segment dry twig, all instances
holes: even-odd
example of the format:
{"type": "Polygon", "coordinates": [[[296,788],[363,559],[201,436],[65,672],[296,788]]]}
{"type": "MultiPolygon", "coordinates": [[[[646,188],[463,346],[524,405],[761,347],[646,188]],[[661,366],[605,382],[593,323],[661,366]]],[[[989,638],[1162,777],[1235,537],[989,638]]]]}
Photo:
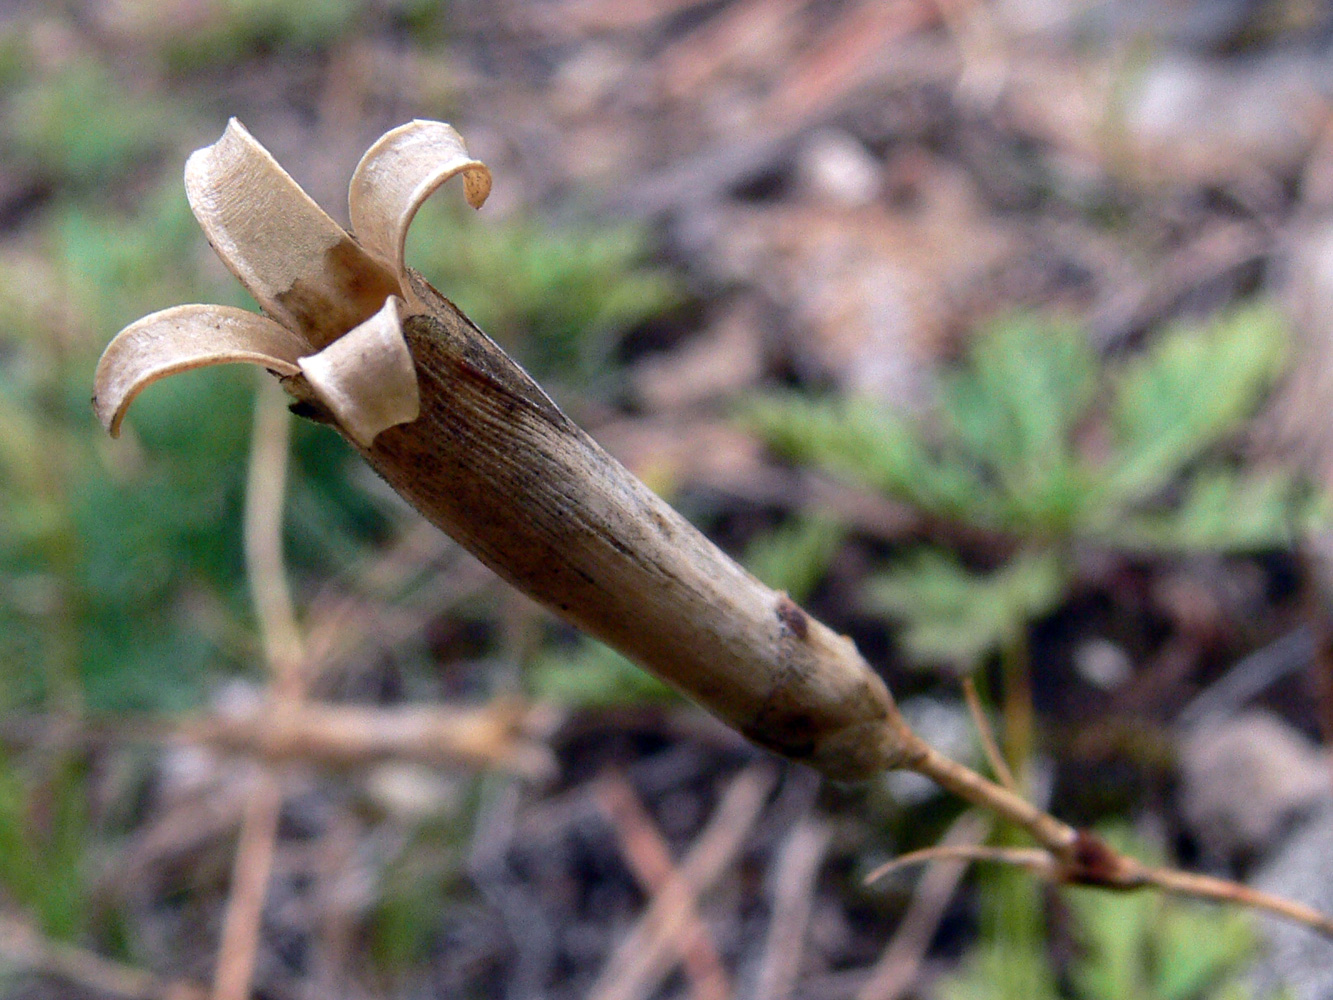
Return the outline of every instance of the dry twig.
{"type": "MultiPolygon", "coordinates": [[[[291,421],[279,397],[267,387],[257,396],[245,514],[245,554],[252,595],[271,678],[269,692],[270,710],[279,720],[300,701],[304,689],[302,644],[285,575],[281,536],[291,421]]],[[[248,1000],[254,973],[262,915],[276,847],[277,830],[283,797],[279,775],[260,769],[243,816],[220,943],[212,994],[214,1000],[248,1000]]]]}
{"type": "Polygon", "coordinates": [[[983,751],[994,774],[1001,785],[1011,791],[1017,792],[1018,788],[1016,780],[1004,758],[977,692],[975,683],[971,677],[966,676],[962,683],[965,700],[982,745],[983,751]]]}
{"type": "Polygon", "coordinates": [[[144,970],[113,961],[75,946],[49,940],[24,921],[10,916],[0,916],[0,952],[6,961],[23,968],[78,984],[90,990],[130,1000],[204,1000],[209,994],[203,987],[182,981],[173,981],[144,970]]]}
{"type": "MultiPolygon", "coordinates": [[[[919,882],[896,933],[856,995],[856,1000],[896,1000],[911,986],[941,919],[966,869],[966,863],[961,859],[952,861],[943,860],[931,865],[919,882]]],[[[948,849],[964,849],[978,844],[985,838],[990,824],[986,818],[976,813],[968,813],[956,820],[942,839],[941,847],[948,849]]],[[[882,876],[887,869],[882,867],[867,880],[882,876]]]]}
{"type": "MultiPolygon", "coordinates": [[[[665,841],[627,780],[621,774],[606,775],[597,782],[594,793],[599,804],[611,820],[618,837],[622,851],[643,888],[654,896],[667,890],[673,881],[680,878],[665,841]]],[[[696,1000],[726,1000],[731,994],[729,979],[713,941],[691,898],[682,902],[684,925],[679,936],[679,959],[691,985],[691,996],[696,1000]]]]}
{"type": "Polygon", "coordinates": [[[316,703],[289,705],[282,712],[261,709],[245,714],[213,714],[192,720],[176,728],[176,738],[254,755],[270,762],[298,760],[336,767],[352,767],[394,760],[434,766],[464,766],[503,770],[535,781],[552,776],[556,764],[549,748],[532,735],[549,727],[552,713],[501,700],[474,707],[446,705],[414,705],[383,707],[316,703]]]}
{"type": "Polygon", "coordinates": [[[743,845],[775,780],[770,770],[756,767],[742,772],[729,784],[714,814],[670,880],[655,895],[637,924],[624,938],[604,966],[588,995],[591,1000],[632,1000],[650,994],[670,970],[675,956],[679,954],[697,911],[695,901],[724,872],[743,845]]]}
{"type": "Polygon", "coordinates": [[[783,1000],[794,995],[804,949],[816,878],[830,841],[831,831],[827,824],[806,815],[791,831],[779,852],[774,868],[772,915],[756,982],[754,995],[765,1000],[783,1000]]]}

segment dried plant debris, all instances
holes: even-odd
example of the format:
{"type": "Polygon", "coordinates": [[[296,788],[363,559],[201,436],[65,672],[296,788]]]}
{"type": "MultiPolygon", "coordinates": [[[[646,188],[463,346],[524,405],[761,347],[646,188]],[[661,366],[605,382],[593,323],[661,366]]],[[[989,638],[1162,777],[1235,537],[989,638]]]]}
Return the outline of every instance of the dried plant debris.
{"type": "Polygon", "coordinates": [[[116,436],[129,404],[141,390],[164,376],[201,366],[241,361],[259,364],[282,377],[303,374],[315,396],[349,437],[365,448],[387,427],[413,420],[419,412],[419,395],[411,356],[402,332],[403,320],[424,307],[409,283],[403,256],[407,231],[421,203],[444,182],[462,173],[468,204],[480,209],[491,189],[489,168],[469,155],[458,133],[445,123],[417,120],[386,133],[363,157],[350,183],[349,207],[355,238],[326,215],[235,118],[217,143],[190,156],[184,178],[191,208],[218,255],[264,310],[265,316],[221,306],[186,305],[157,312],[125,328],[106,349],[95,375],[94,407],[100,421],[116,436]]]}

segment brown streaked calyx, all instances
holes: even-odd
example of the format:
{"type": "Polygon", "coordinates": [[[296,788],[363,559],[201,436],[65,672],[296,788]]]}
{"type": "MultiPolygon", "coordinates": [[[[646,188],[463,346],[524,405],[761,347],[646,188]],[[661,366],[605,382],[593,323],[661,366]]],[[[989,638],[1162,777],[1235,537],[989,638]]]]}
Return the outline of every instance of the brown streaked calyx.
{"type": "Polygon", "coordinates": [[[469,156],[459,134],[443,122],[415,121],[389,132],[370,149],[357,167],[349,194],[353,224],[364,229],[360,242],[331,219],[235,118],[217,142],[190,155],[184,183],[191,208],[217,254],[264,310],[264,316],[222,306],[185,306],[156,313],[123,329],[101,356],[94,380],[94,409],[100,421],[116,436],[128,405],[140,391],[166,375],[202,366],[240,361],[258,364],[283,377],[301,375],[336,423],[357,444],[366,448],[384,428],[415,419],[420,407],[416,376],[402,330],[403,319],[418,308],[402,255],[407,231],[420,202],[449,178],[463,173],[468,203],[480,208],[492,186],[488,168],[469,156]]]}

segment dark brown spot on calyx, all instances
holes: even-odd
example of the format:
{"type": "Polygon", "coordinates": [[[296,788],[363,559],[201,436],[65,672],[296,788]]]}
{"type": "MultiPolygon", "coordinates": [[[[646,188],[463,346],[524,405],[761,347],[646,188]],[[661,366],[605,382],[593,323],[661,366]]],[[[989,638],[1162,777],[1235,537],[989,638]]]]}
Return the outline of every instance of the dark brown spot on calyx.
{"type": "Polygon", "coordinates": [[[776,610],[777,617],[784,628],[800,640],[805,640],[809,633],[809,619],[806,613],[791,600],[789,596],[784,593],[779,595],[776,610]]]}
{"type": "Polygon", "coordinates": [[[396,277],[366,253],[349,236],[325,251],[324,267],[314,279],[296,281],[291,288],[275,296],[282,309],[287,311],[298,330],[317,348],[322,348],[378,312],[389,295],[402,294],[396,277]]]}

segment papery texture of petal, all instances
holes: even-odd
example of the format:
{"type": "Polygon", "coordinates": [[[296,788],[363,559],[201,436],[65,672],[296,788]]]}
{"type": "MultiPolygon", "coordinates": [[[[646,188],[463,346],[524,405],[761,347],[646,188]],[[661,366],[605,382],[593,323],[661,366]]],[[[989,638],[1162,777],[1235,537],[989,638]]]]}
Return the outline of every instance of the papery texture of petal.
{"type": "Polygon", "coordinates": [[[469,154],[460,135],[446,123],[416,119],[385,134],[367,151],[356,169],[349,188],[349,212],[353,230],[364,249],[387,264],[399,277],[405,273],[404,248],[406,233],[418,208],[440,185],[459,173],[463,173],[466,200],[475,208],[480,208],[490,193],[492,181],[489,169],[469,154]]]}
{"type": "Polygon", "coordinates": [[[303,335],[317,350],[379,311],[387,296],[398,292],[397,277],[361,247],[310,198],[238,121],[233,118],[217,143],[194,152],[186,163],[185,182],[190,206],[216,252],[270,317],[303,335]]]}
{"type": "Polygon", "coordinates": [[[148,385],[171,374],[209,365],[236,362],[256,363],[285,376],[299,373],[297,359],[310,349],[299,336],[275,322],[257,314],[236,308],[210,305],[182,305],[153,313],[124,328],[109,344],[100,358],[95,374],[93,404],[96,415],[113,437],[118,436],[122,419],[134,397],[148,385]]]}
{"type": "Polygon", "coordinates": [[[403,334],[401,320],[402,299],[390,297],[379,312],[316,354],[300,359],[300,366],[316,395],[332,412],[340,425],[354,441],[368,449],[377,435],[389,427],[417,419],[420,403],[414,363],[403,334]]]}

